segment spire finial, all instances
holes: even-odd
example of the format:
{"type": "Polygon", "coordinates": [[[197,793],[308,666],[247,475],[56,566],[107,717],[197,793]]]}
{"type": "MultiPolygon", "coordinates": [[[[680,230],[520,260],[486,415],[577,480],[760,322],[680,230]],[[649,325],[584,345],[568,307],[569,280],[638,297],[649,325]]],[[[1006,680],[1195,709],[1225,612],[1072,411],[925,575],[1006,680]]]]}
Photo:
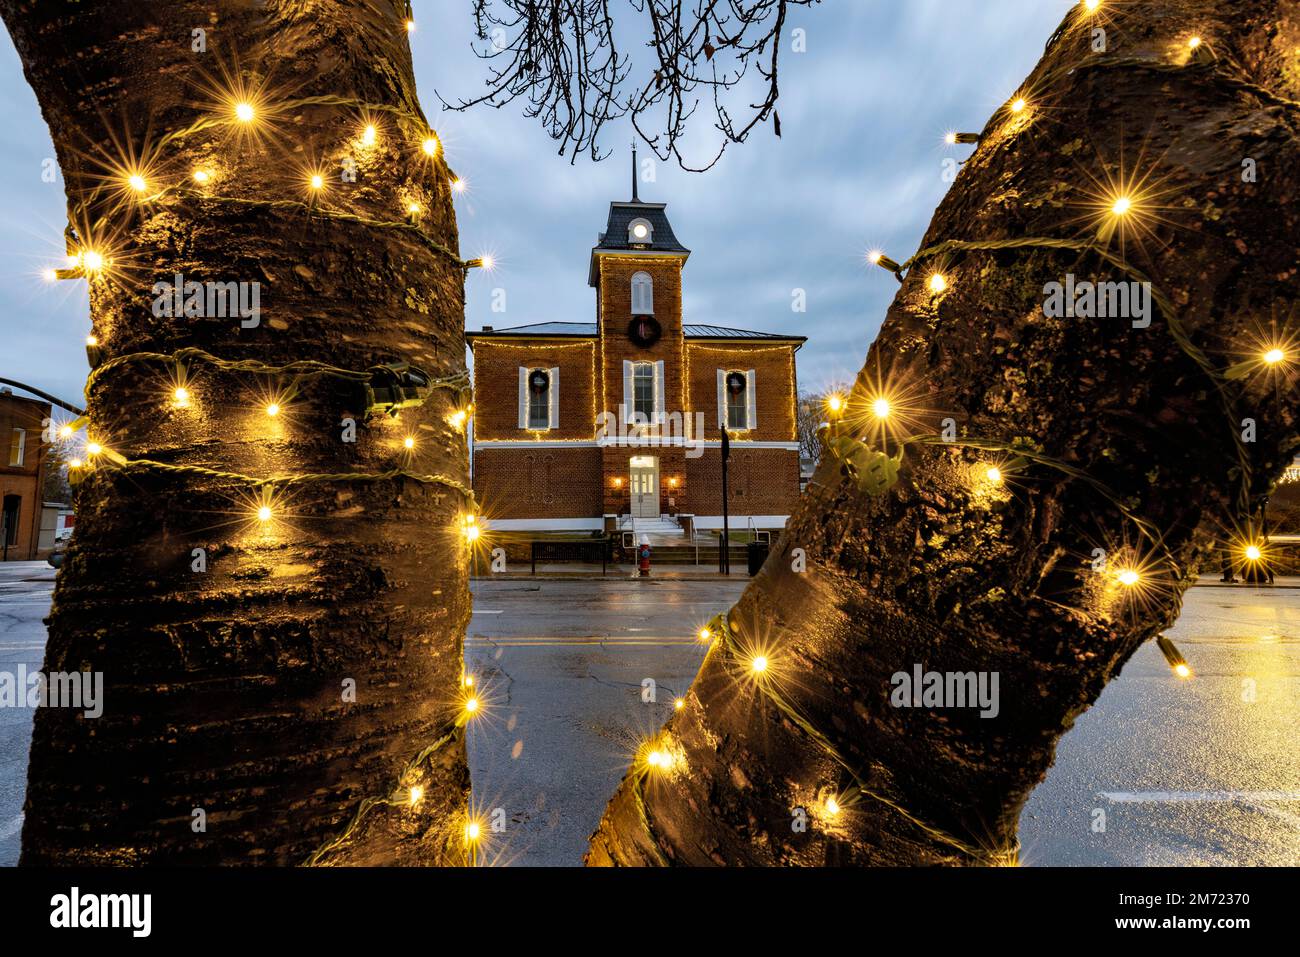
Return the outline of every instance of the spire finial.
{"type": "Polygon", "coordinates": [[[635,139],[632,144],[632,202],[639,202],[638,192],[637,171],[637,148],[635,139]]]}

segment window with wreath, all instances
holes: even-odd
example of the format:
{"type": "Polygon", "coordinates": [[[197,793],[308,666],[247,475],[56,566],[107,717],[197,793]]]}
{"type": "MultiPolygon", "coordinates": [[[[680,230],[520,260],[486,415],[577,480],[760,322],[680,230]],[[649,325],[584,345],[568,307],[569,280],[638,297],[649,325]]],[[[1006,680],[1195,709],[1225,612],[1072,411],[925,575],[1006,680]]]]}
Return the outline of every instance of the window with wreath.
{"type": "Polygon", "coordinates": [[[747,431],[757,428],[755,372],[751,370],[746,371],[718,369],[718,398],[719,424],[731,431],[747,431]]]}
{"type": "Polygon", "coordinates": [[[520,367],[519,372],[519,428],[534,431],[554,429],[558,427],[558,404],[559,368],[528,368],[520,367]]]}

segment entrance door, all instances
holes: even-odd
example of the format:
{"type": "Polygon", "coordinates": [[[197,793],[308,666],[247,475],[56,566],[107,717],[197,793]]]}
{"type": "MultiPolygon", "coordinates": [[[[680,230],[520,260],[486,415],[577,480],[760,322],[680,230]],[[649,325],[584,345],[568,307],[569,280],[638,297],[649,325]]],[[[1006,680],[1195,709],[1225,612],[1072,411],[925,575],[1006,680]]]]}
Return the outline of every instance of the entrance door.
{"type": "Polygon", "coordinates": [[[660,517],[658,461],[655,456],[633,456],[630,460],[631,498],[631,510],[634,518],[656,519],[660,517]]]}

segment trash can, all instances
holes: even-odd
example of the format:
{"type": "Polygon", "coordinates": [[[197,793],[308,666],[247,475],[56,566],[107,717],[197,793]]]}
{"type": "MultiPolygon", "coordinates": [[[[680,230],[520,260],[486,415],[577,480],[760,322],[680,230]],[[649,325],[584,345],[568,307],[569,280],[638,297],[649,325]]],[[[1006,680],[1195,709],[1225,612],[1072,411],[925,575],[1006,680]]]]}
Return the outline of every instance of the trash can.
{"type": "Polygon", "coordinates": [[[748,572],[751,577],[758,573],[768,556],[770,545],[766,542],[756,541],[747,544],[748,572]]]}

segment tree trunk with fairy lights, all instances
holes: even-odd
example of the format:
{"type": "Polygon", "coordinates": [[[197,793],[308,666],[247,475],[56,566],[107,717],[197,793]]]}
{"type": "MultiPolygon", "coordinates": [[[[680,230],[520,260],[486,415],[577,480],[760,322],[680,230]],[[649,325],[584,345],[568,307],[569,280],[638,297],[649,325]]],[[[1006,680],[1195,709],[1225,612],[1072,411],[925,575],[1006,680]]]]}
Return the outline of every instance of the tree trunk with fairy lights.
{"type": "MultiPolygon", "coordinates": [[[[726,619],[711,623],[711,648],[683,708],[641,753],[607,810],[587,857],[592,864],[989,864],[1015,861],[1018,812],[1052,762],[1056,742],[1138,647],[1173,623],[1191,577],[1217,541],[1231,540],[1244,554],[1258,539],[1248,516],[1296,451],[1300,213],[1300,84],[1293,56],[1300,43],[1300,9],[1281,0],[1244,4],[1198,0],[1104,2],[1072,8],[1027,82],[988,123],[935,216],[828,443],[829,453],[769,562],[726,619]],[[922,672],[997,674],[996,715],[910,690],[899,678],[922,672]],[[1089,311],[1083,282],[1147,282],[1152,292],[1149,326],[1138,309],[1089,311]],[[1061,316],[1052,299],[1072,283],[1078,309],[1061,316]]],[[[1173,646],[1161,643],[1177,675],[1194,675],[1173,646]]]]}
{"type": "Polygon", "coordinates": [[[23,839],[23,863],[450,863],[463,860],[468,778],[464,752],[461,640],[470,611],[462,518],[470,507],[464,434],[463,278],[448,170],[416,99],[402,3],[2,1],[1,11],[53,136],[69,197],[68,279],[88,282],[94,347],[83,436],[76,537],[59,577],[50,622],[45,670],[103,673],[102,716],[46,707],[36,714],[23,839]]]}

